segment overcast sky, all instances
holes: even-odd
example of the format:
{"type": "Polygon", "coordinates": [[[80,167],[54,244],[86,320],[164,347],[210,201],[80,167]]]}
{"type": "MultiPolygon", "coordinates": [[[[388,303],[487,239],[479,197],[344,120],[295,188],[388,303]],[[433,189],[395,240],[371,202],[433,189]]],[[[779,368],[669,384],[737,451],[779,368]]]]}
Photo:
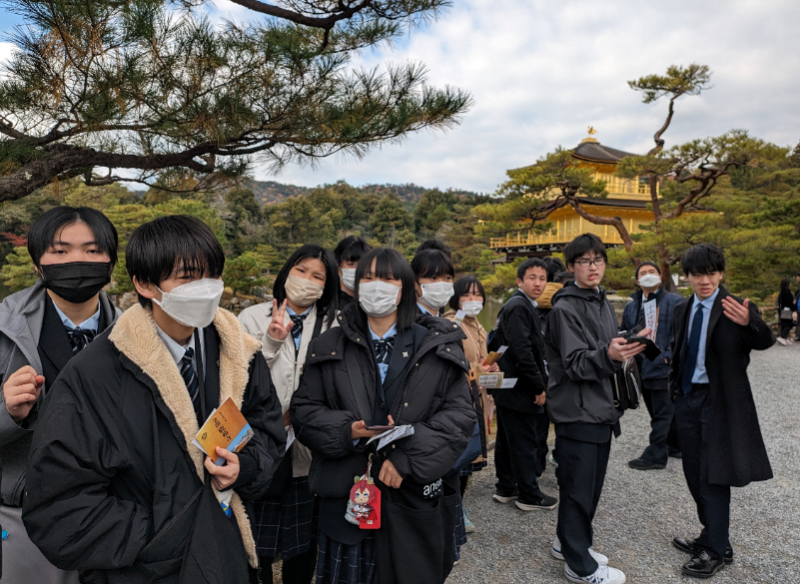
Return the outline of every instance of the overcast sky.
{"type": "MultiPolygon", "coordinates": [[[[255,178],[311,186],[343,179],[355,185],[370,183],[412,183],[432,187],[452,187],[492,193],[503,179],[505,170],[529,164],[558,146],[573,147],[586,135],[586,126],[595,126],[599,142],[628,151],[645,153],[666,112],[666,101],[644,106],[640,95],[628,88],[626,81],[651,73],[663,73],[670,64],[703,63],[713,68],[713,89],[699,97],[684,97],[678,102],[673,123],[666,136],[667,146],[740,128],[780,145],[796,145],[800,139],[800,3],[795,0],[675,0],[664,2],[633,0],[602,2],[583,0],[454,0],[454,7],[439,20],[390,49],[364,54],[363,64],[371,67],[386,62],[423,61],[429,69],[430,85],[455,85],[471,92],[477,103],[458,127],[447,132],[423,132],[369,153],[362,161],[342,155],[324,160],[315,169],[292,165],[275,177],[256,167],[255,178]]],[[[217,11],[235,20],[254,19],[254,14],[225,0],[216,0],[217,11]]],[[[0,29],[8,31],[15,21],[0,10],[0,29]]],[[[10,44],[0,44],[0,59],[9,54],[10,44]]]]}

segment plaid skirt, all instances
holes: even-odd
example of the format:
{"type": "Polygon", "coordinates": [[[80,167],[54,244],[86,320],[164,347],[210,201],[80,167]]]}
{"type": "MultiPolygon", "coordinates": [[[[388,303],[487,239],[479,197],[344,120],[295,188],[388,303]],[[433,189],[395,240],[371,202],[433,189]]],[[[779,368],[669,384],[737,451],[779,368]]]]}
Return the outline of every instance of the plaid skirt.
{"type": "Polygon", "coordinates": [[[348,545],[336,541],[328,537],[324,533],[320,533],[319,538],[316,584],[376,584],[377,578],[375,551],[375,539],[373,535],[369,535],[358,544],[348,545]]]}
{"type": "Polygon", "coordinates": [[[467,543],[467,537],[464,520],[462,500],[459,494],[455,508],[454,542],[455,546],[455,561],[460,561],[460,547],[467,543]]]}
{"type": "Polygon", "coordinates": [[[318,511],[313,494],[309,490],[308,477],[296,477],[291,480],[290,486],[282,496],[273,500],[255,502],[253,506],[253,529],[257,552],[260,557],[275,558],[279,552],[284,560],[306,552],[316,543],[318,532],[318,511]]]}

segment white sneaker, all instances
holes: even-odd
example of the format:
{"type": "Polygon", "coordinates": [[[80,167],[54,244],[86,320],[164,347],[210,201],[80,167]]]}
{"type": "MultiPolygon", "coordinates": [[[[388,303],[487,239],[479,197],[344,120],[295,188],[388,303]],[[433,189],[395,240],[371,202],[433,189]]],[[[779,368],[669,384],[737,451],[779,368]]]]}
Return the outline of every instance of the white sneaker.
{"type": "Polygon", "coordinates": [[[571,571],[569,567],[565,565],[565,577],[572,582],[594,584],[624,584],[626,580],[625,574],[620,570],[603,565],[599,565],[597,570],[591,575],[583,577],[579,576],[571,571]]]}
{"type": "Polygon", "coordinates": [[[780,337],[777,337],[777,342],[778,342],[784,346],[787,346],[788,343],[787,342],[784,338],[780,337]]]}
{"type": "MultiPolygon", "coordinates": [[[[551,555],[556,559],[564,561],[565,559],[561,552],[561,543],[558,537],[556,537],[551,548],[551,555]]],[[[603,565],[608,565],[608,558],[602,554],[599,553],[590,548],[589,552],[592,557],[598,564],[603,565]]]]}

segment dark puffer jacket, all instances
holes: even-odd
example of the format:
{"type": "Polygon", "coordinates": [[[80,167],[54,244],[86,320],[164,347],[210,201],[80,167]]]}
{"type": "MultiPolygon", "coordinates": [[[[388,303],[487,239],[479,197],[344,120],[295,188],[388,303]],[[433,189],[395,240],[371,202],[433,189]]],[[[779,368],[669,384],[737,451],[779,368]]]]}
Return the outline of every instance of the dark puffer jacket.
{"type": "MultiPolygon", "coordinates": [[[[655,342],[656,346],[661,350],[661,354],[652,361],[640,354],[637,358],[642,380],[651,382],[645,385],[653,389],[667,389],[667,382],[670,372],[670,363],[672,359],[671,344],[673,334],[672,324],[675,307],[684,299],[680,295],[666,291],[661,286],[650,298],[654,296],[657,303],[658,313],[658,324],[655,342]]],[[[626,331],[630,331],[640,324],[640,315],[642,304],[642,291],[638,290],[631,296],[632,301],[624,307],[620,329],[626,331]]]]}
{"type": "MultiPolygon", "coordinates": [[[[399,369],[407,371],[389,411],[397,425],[414,424],[415,434],[395,442],[388,457],[403,478],[409,477],[417,483],[428,484],[444,476],[452,467],[469,442],[476,421],[466,374],[470,367],[460,347],[464,334],[458,326],[444,319],[421,316],[407,333],[397,337],[391,361],[408,359],[408,363],[399,369]]],[[[323,498],[339,498],[348,496],[354,476],[363,474],[367,466],[368,452],[363,439],[354,445],[351,435],[351,424],[361,419],[345,362],[345,351],[355,350],[370,402],[374,408],[379,379],[366,324],[360,324],[348,306],[339,318],[340,326],[329,330],[313,342],[310,347],[303,379],[291,402],[291,419],[298,438],[312,450],[313,458],[309,479],[311,491],[323,498]]],[[[385,385],[391,384],[392,368],[391,364],[385,385]]]]}
{"type": "Polygon", "coordinates": [[[547,396],[547,407],[551,420],[556,424],[564,423],[615,424],[622,413],[614,405],[611,378],[621,365],[608,357],[608,346],[618,332],[618,325],[614,311],[603,290],[598,291],[580,288],[573,283],[565,286],[553,298],[554,307],[548,318],[545,335],[545,351],[550,374],[547,396]]]}

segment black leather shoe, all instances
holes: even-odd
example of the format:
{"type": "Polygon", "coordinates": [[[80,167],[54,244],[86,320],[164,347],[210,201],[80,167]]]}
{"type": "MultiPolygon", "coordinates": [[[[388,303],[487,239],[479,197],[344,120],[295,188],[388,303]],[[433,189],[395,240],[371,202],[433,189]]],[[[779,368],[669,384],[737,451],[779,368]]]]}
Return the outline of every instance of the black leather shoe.
{"type": "Polygon", "coordinates": [[[638,470],[658,470],[665,469],[667,465],[657,463],[640,457],[636,459],[629,461],[628,465],[632,468],[638,470]]]}
{"type": "Polygon", "coordinates": [[[682,453],[680,450],[676,450],[670,449],[668,453],[669,457],[678,459],[682,459],[682,453]]]}
{"type": "MultiPolygon", "coordinates": [[[[682,538],[677,537],[672,540],[673,547],[687,554],[694,555],[698,552],[698,547],[694,539],[682,538]]],[[[724,561],[725,565],[729,565],[733,564],[733,554],[732,547],[728,545],[724,557],[724,561]]]]}
{"type": "Polygon", "coordinates": [[[720,558],[712,558],[707,551],[703,549],[695,555],[682,567],[681,572],[685,575],[696,578],[705,579],[712,577],[725,565],[724,560],[720,558]]]}

